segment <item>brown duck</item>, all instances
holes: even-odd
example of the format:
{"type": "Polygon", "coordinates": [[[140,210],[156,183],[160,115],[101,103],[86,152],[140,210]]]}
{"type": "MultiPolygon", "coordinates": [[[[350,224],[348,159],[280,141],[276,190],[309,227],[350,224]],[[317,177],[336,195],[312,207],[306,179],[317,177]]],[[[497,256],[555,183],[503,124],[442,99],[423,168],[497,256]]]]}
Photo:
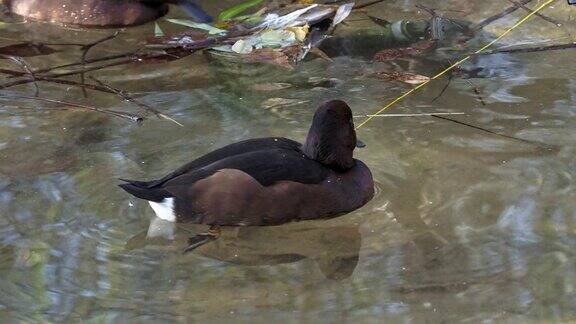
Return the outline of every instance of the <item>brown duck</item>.
{"type": "Polygon", "coordinates": [[[147,182],[127,180],[120,187],[135,196],[148,201],[158,217],[169,222],[188,222],[213,226],[211,233],[199,235],[191,240],[190,250],[218,236],[218,226],[251,226],[274,225],[295,221],[334,217],[354,210],[364,205],[374,196],[374,184],[370,170],[364,163],[352,157],[357,141],[350,108],[344,101],[332,100],[321,105],[316,111],[305,144],[284,138],[263,138],[247,140],[229,145],[207,154],[185,165],[161,179],[147,182]]]}
{"type": "Polygon", "coordinates": [[[143,24],[156,19],[166,14],[169,8],[168,3],[179,5],[197,22],[210,22],[212,18],[191,0],[1,0],[10,13],[36,20],[56,23],[80,25],[91,27],[118,27],[143,24]]]}

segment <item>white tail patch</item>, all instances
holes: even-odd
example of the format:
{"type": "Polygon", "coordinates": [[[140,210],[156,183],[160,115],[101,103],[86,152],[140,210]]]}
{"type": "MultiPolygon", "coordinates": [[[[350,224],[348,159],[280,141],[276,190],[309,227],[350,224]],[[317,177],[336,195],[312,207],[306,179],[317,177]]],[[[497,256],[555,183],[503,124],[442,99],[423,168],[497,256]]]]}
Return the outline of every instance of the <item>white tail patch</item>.
{"type": "Polygon", "coordinates": [[[174,198],[164,198],[160,203],[149,201],[150,205],[158,217],[163,220],[170,222],[176,222],[176,215],[174,211],[174,198]]]}

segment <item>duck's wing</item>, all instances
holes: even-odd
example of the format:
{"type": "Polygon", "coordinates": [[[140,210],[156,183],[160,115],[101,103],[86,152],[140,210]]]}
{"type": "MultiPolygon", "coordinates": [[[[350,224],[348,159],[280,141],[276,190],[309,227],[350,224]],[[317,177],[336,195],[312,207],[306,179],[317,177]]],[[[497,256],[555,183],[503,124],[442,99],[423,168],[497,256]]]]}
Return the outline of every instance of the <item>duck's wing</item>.
{"type": "MultiPolygon", "coordinates": [[[[187,201],[194,201],[190,189],[199,181],[215,175],[218,171],[230,169],[241,171],[258,182],[261,186],[268,186],[280,181],[291,181],[306,184],[314,184],[322,182],[328,175],[330,170],[321,164],[304,156],[301,151],[289,149],[269,149],[244,153],[230,156],[199,168],[194,168],[166,180],[157,186],[149,187],[141,186],[139,182],[126,180],[127,183],[119,185],[125,190],[139,198],[158,202],[169,197],[173,197],[187,201]]],[[[236,185],[232,182],[231,186],[242,186],[243,181],[238,181],[236,185]]],[[[243,190],[243,188],[228,188],[232,191],[243,190]]]]}
{"type": "Polygon", "coordinates": [[[204,167],[219,161],[225,160],[231,157],[257,151],[264,151],[272,149],[295,150],[300,150],[301,144],[297,142],[286,138],[278,137],[276,138],[263,138],[251,139],[231,144],[213,151],[182,166],[171,173],[160,179],[151,181],[144,181],[122,180],[137,185],[142,188],[156,188],[161,187],[166,182],[179,176],[204,167]]]}

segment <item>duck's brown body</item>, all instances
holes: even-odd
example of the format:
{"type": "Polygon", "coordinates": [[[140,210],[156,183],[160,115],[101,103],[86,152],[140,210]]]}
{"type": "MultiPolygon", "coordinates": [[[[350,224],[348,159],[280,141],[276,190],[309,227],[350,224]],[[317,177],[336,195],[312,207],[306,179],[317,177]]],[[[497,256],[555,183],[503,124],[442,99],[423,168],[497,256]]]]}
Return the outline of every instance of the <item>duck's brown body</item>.
{"type": "Polygon", "coordinates": [[[240,170],[228,169],[221,170],[212,176],[197,182],[190,189],[190,196],[194,197],[190,212],[178,213],[177,221],[214,225],[235,226],[247,226],[276,225],[287,222],[334,217],[359,208],[365,204],[373,197],[374,191],[372,177],[368,168],[360,161],[356,161],[356,165],[345,173],[330,172],[323,181],[317,184],[305,184],[293,181],[280,181],[269,186],[264,186],[249,175],[240,170]]]}
{"type": "Polygon", "coordinates": [[[4,4],[11,13],[36,20],[57,23],[97,27],[128,26],[142,24],[156,19],[164,15],[168,12],[168,5],[162,2],[149,1],[119,0],[3,0],[4,4]]]}
{"type": "Polygon", "coordinates": [[[245,226],[276,225],[288,222],[332,217],[352,211],[367,203],[374,196],[374,185],[371,173],[366,164],[352,158],[356,142],[356,137],[353,126],[351,110],[344,102],[335,100],[326,103],[317,110],[306,141],[304,145],[286,138],[264,138],[248,140],[232,144],[209,153],[185,165],[161,179],[147,182],[127,180],[121,187],[135,196],[149,201],[159,218],[172,222],[187,222],[217,226],[245,226]]]}

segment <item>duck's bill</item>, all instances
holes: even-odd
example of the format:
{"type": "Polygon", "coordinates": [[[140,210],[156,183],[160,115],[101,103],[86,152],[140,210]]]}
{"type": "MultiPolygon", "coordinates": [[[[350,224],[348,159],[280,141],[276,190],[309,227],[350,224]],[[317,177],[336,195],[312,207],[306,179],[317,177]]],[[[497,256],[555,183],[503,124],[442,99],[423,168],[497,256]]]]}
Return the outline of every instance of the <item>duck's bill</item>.
{"type": "Polygon", "coordinates": [[[362,148],[366,147],[366,144],[362,141],[358,139],[357,140],[356,147],[358,148],[362,148]]]}

